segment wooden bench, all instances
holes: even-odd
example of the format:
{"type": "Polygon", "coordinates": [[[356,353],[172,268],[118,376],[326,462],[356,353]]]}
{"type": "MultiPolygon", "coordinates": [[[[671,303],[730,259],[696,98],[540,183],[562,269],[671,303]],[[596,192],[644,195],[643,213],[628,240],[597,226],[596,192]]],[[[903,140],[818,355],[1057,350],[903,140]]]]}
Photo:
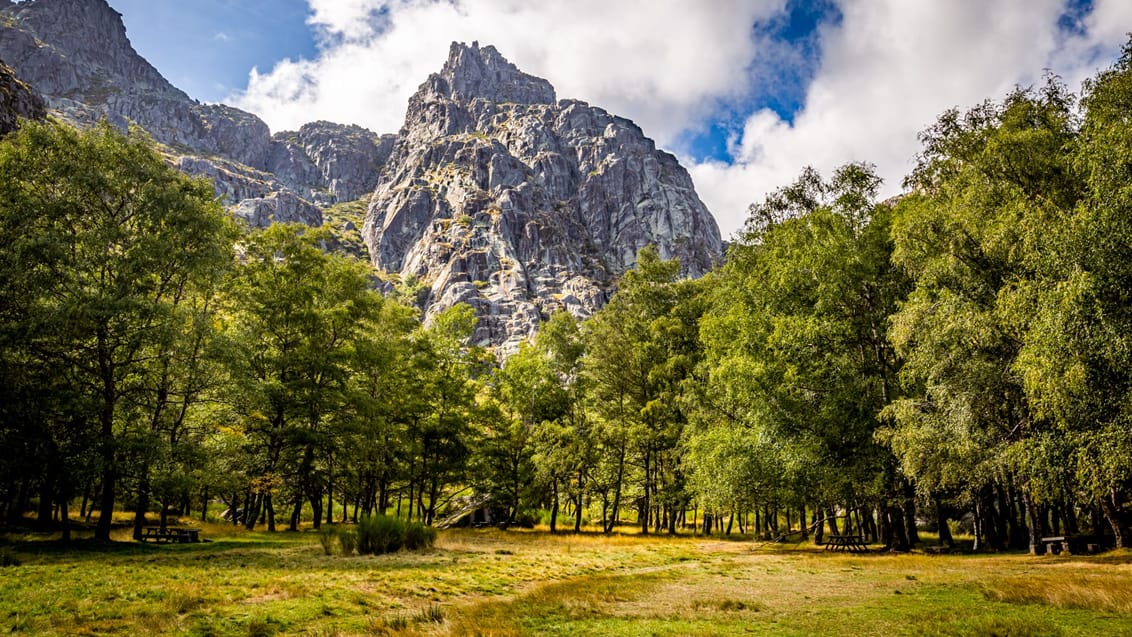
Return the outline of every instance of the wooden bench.
{"type": "Polygon", "coordinates": [[[1041,542],[1045,545],[1047,553],[1055,555],[1062,553],[1071,554],[1070,545],[1068,538],[1064,536],[1055,536],[1051,537],[1045,537],[1041,538],[1041,542]]]}
{"type": "Polygon", "coordinates": [[[864,541],[864,537],[860,535],[828,535],[824,544],[825,550],[832,551],[844,551],[856,553],[870,552],[864,541]]]}
{"type": "Polygon", "coordinates": [[[189,528],[180,528],[168,527],[164,528],[152,527],[145,527],[141,536],[139,539],[144,542],[167,543],[173,542],[180,543],[191,543],[200,542],[199,534],[201,529],[189,528]]]}

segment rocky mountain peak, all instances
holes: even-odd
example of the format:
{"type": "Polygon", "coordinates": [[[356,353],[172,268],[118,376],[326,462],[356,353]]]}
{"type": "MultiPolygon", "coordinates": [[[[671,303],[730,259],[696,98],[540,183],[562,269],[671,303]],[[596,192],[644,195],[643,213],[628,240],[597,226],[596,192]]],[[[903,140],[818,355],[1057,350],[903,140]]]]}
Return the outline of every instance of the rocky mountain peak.
{"type": "Polygon", "coordinates": [[[219,104],[201,104],[173,86],[131,46],[122,17],[104,0],[28,0],[18,4],[0,0],[0,56],[14,68],[18,76],[42,94],[53,114],[83,127],[104,119],[124,129],[129,123],[141,126],[174,157],[171,161],[186,173],[208,177],[235,212],[257,226],[275,221],[300,221],[317,225],[322,220],[320,207],[369,195],[377,182],[377,176],[393,145],[393,136],[381,136],[357,127],[318,122],[303,127],[300,131],[271,134],[267,124],[253,114],[219,104]]]}
{"type": "Polygon", "coordinates": [[[685,275],[698,276],[709,270],[722,254],[718,225],[695,193],[690,177],[673,156],[658,149],[634,123],[577,100],[556,101],[553,87],[545,80],[523,73],[492,47],[454,43],[443,69],[431,77],[409,101],[405,122],[371,200],[362,234],[375,267],[402,279],[420,281],[429,286],[423,301],[426,319],[459,302],[475,307],[480,320],[475,340],[510,352],[537,330],[540,321],[562,308],[583,319],[604,305],[622,273],[634,266],[639,249],[654,244],[663,258],[678,258],[685,275]]]}
{"type": "Polygon", "coordinates": [[[46,47],[59,58],[51,69],[45,69],[32,78],[38,90],[47,95],[65,97],[92,97],[99,93],[106,94],[112,86],[130,85],[135,91],[151,91],[187,99],[186,95],[174,87],[151,65],[137,54],[128,38],[121,15],[104,0],[26,0],[0,9],[23,27],[19,33],[7,32],[4,38],[32,41],[6,43],[6,49],[17,48],[22,55],[8,60],[15,68],[22,68],[29,58],[47,59],[47,55],[32,48],[46,47]]]}
{"type": "Polygon", "coordinates": [[[469,45],[453,42],[450,48],[448,60],[440,72],[432,75],[426,85],[435,94],[443,95],[454,101],[467,102],[477,98],[499,103],[542,104],[552,104],[556,102],[555,91],[548,81],[522,72],[513,64],[504,58],[494,46],[480,47],[477,41],[469,45]]]}

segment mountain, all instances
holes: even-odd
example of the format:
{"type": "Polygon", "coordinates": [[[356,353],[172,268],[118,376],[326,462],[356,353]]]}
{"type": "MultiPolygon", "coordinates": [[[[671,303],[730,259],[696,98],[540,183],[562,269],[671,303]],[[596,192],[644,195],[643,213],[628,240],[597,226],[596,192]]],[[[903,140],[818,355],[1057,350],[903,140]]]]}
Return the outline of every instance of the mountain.
{"type": "Polygon", "coordinates": [[[0,136],[17,129],[19,118],[36,119],[43,119],[46,115],[46,106],[42,98],[16,76],[14,71],[0,60],[0,136]]]}
{"type": "Polygon", "coordinates": [[[534,332],[540,319],[561,308],[583,318],[604,305],[620,275],[634,266],[639,249],[653,243],[663,258],[678,258],[686,276],[701,276],[720,258],[722,247],[717,223],[695,193],[691,178],[675,157],[658,149],[633,122],[577,100],[557,100],[550,82],[521,72],[492,46],[453,44],[441,72],[431,75],[410,100],[404,124],[370,203],[362,234],[376,268],[428,283],[426,318],[461,301],[473,305],[480,316],[477,340],[511,349],[534,332]]]}
{"type": "Polygon", "coordinates": [[[271,134],[265,122],[250,113],[220,104],[201,104],[173,86],[132,48],[120,15],[103,0],[30,0],[20,3],[0,0],[0,57],[14,68],[18,76],[45,97],[48,107],[60,117],[82,126],[105,119],[124,129],[130,122],[140,126],[165,148],[173,163],[190,174],[207,176],[215,182],[217,193],[253,224],[262,225],[275,220],[321,224],[320,207],[357,198],[371,192],[394,140],[357,127],[321,122],[309,124],[298,131],[271,134]]]}
{"type": "Polygon", "coordinates": [[[409,101],[404,125],[397,135],[379,135],[363,128],[319,121],[273,135],[259,117],[232,107],[197,102],[171,84],[131,47],[121,16],[103,0],[0,0],[0,55],[31,88],[43,95],[49,111],[82,127],[104,119],[123,128],[133,123],[145,129],[162,147],[170,162],[186,173],[208,177],[236,215],[259,227],[278,221],[296,221],[316,226],[329,219],[342,236],[334,244],[356,254],[365,253],[390,288],[398,280],[424,286],[418,298],[426,319],[459,302],[471,303],[481,317],[475,340],[511,352],[554,310],[565,309],[582,319],[604,306],[622,273],[634,266],[639,249],[654,244],[663,258],[679,258],[685,275],[698,276],[708,271],[721,256],[719,229],[675,157],[662,151],[630,121],[578,100],[559,100],[550,82],[521,72],[492,46],[453,44],[442,70],[430,76],[409,101]]]}

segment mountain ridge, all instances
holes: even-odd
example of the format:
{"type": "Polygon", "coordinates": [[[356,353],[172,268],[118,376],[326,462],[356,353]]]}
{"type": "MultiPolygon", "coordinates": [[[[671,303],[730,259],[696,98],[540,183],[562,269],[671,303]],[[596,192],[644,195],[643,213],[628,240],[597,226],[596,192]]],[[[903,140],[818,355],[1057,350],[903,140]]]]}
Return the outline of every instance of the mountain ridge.
{"type": "Polygon", "coordinates": [[[550,81],[522,72],[494,47],[453,43],[442,69],[428,76],[409,101],[399,133],[379,135],[361,127],[321,121],[273,134],[259,117],[229,106],[200,103],[175,87],[131,47],[121,16],[104,0],[30,0],[17,4],[0,0],[0,58],[8,61],[23,80],[42,93],[51,112],[81,126],[105,119],[122,128],[134,122],[154,137],[180,171],[209,178],[234,214],[256,227],[285,221],[317,226],[324,222],[323,211],[342,203],[369,199],[361,234],[371,263],[387,282],[416,280],[428,288],[419,300],[426,323],[441,310],[461,302],[474,306],[481,321],[474,340],[512,352],[554,311],[565,309],[581,320],[603,306],[644,245],[655,245],[662,258],[678,258],[687,277],[703,275],[723,253],[717,224],[696,193],[690,177],[674,156],[659,149],[634,122],[578,100],[559,99],[550,81]]]}
{"type": "Polygon", "coordinates": [[[409,101],[405,122],[369,207],[363,234],[375,267],[429,284],[425,319],[460,301],[475,306],[481,319],[476,339],[511,350],[536,331],[539,321],[560,308],[584,319],[607,302],[620,274],[634,266],[639,249],[654,244],[663,258],[679,258],[684,274],[698,277],[712,268],[723,252],[717,223],[695,193],[691,179],[673,155],[660,151],[635,123],[578,100],[557,100],[551,83],[519,71],[492,46],[453,43],[441,72],[431,74],[409,101]]]}

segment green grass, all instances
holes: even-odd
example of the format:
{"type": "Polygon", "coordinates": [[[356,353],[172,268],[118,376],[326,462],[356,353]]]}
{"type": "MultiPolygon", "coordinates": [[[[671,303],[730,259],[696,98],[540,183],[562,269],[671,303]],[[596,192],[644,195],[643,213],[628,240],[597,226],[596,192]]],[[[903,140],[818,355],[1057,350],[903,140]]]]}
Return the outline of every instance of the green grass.
{"type": "Polygon", "coordinates": [[[433,550],[377,556],[326,555],[317,532],[245,533],[226,526],[207,526],[204,535],[213,542],[192,545],[96,544],[81,540],[69,548],[33,535],[14,538],[2,545],[20,564],[0,569],[0,633],[60,635],[605,635],[1011,635],[1132,635],[1132,553],[1121,552],[1095,557],[1031,557],[1027,555],[833,555],[802,544],[769,545],[718,538],[550,535],[543,531],[454,530],[442,532],[433,550]]]}

